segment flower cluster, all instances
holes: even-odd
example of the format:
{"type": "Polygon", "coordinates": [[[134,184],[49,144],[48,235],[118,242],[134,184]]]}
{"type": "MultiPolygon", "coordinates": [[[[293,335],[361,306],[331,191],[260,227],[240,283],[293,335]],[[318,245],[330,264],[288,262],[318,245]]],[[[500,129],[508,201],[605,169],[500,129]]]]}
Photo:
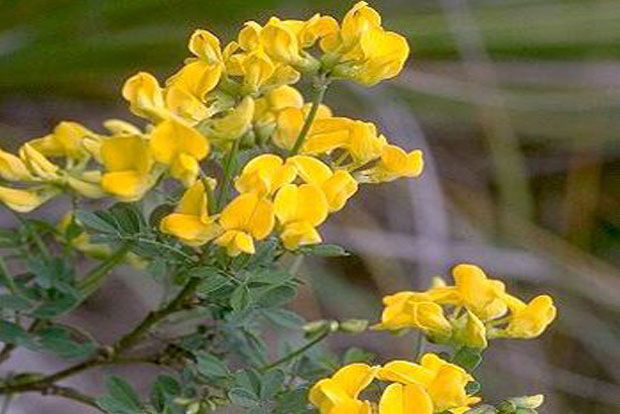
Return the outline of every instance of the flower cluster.
{"type": "Polygon", "coordinates": [[[230,255],[255,252],[254,243],[277,231],[286,249],[321,242],[317,228],[330,214],[341,209],[362,183],[376,183],[420,175],[423,168],[422,152],[418,150],[408,152],[388,142],[372,123],[336,116],[321,101],[328,84],[335,79],[349,79],[365,85],[372,85],[399,74],[410,52],[405,38],[382,28],[380,15],[363,1],[353,7],[340,22],[329,16],[314,15],[306,21],[272,18],[264,25],[252,21],[245,24],[235,40],[222,47],[219,39],[207,30],[196,30],[190,38],[188,48],[192,55],[162,86],[153,75],[141,71],[126,81],[121,91],[132,113],[149,121],[145,129],[117,119],[104,122],[109,134],[97,134],[74,122],[63,122],[48,136],[30,141],[22,146],[18,156],[0,151],[0,176],[14,185],[0,187],[0,200],[14,210],[27,213],[63,191],[95,199],[109,195],[126,202],[139,201],[154,187],[170,176],[186,189],[174,212],[161,220],[160,229],[190,246],[200,246],[210,242],[225,247],[230,255]],[[311,103],[306,103],[301,93],[293,85],[304,76],[312,77],[318,93],[311,103]],[[253,156],[238,174],[235,166],[243,151],[253,156]],[[210,161],[216,176],[210,177],[202,172],[210,161]],[[236,195],[228,191],[234,187],[236,195]]]}
{"type": "Polygon", "coordinates": [[[471,405],[479,402],[481,398],[468,394],[466,388],[467,384],[476,380],[462,368],[446,361],[432,353],[427,353],[421,359],[419,364],[400,360],[392,361],[382,366],[371,366],[360,363],[351,364],[340,369],[332,377],[320,380],[312,388],[309,395],[310,401],[319,409],[321,414],[341,413],[354,414],[369,414],[373,412],[373,403],[360,399],[360,395],[375,379],[389,383],[383,390],[378,405],[378,414],[430,414],[448,411],[457,414],[467,411],[471,405]]]}
{"type": "Polygon", "coordinates": [[[497,338],[513,338],[528,339],[538,337],[556,317],[556,310],[551,297],[547,295],[538,296],[526,303],[506,292],[504,284],[498,280],[489,279],[481,268],[470,264],[461,264],[453,268],[454,286],[448,286],[440,279],[435,279],[435,286],[424,292],[400,292],[384,298],[385,310],[383,311],[381,323],[375,326],[376,329],[395,331],[411,328],[423,331],[433,342],[482,349],[488,346],[488,339],[497,338]]]}

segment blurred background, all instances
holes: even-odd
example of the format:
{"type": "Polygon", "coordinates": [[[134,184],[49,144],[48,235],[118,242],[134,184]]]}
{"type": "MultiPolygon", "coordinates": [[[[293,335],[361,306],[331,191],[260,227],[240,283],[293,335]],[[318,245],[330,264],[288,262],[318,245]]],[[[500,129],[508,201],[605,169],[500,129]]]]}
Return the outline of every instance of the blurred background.
{"type": "MultiPolygon", "coordinates": [[[[308,318],[379,318],[382,295],[405,289],[425,289],[433,275],[449,276],[449,268],[459,262],[473,262],[506,281],[509,289],[528,300],[538,293],[550,292],[558,302],[559,320],[537,341],[495,341],[479,374],[486,398],[492,401],[515,395],[542,392],[549,398],[543,413],[620,414],[620,3],[616,0],[377,0],[372,3],[383,14],[385,27],[408,36],[413,52],[408,66],[398,78],[367,90],[342,82],[329,90],[327,101],[339,114],[375,121],[389,139],[409,149],[420,148],[426,152],[427,168],[422,178],[363,188],[347,209],[331,218],[324,231],[326,241],[344,245],[355,254],[349,258],[305,261],[300,270],[307,281],[294,308],[308,318]]],[[[0,147],[14,150],[22,140],[43,135],[61,120],[75,120],[101,132],[100,122],[111,117],[131,118],[119,92],[124,79],[141,69],[162,77],[172,74],[188,54],[185,42],[195,28],[206,28],[229,40],[246,19],[263,21],[271,15],[303,19],[318,11],[340,17],[354,3],[349,0],[53,0],[0,0],[0,147]]],[[[125,269],[80,311],[86,326],[98,326],[97,337],[108,341],[145,312],[155,288],[146,276],[125,269]]],[[[336,338],[330,345],[336,350],[359,344],[383,358],[410,356],[412,337],[397,339],[375,332],[362,338],[336,338]]],[[[89,413],[75,404],[31,394],[11,406],[10,413],[89,413]]],[[[35,365],[52,369],[63,363],[20,352],[13,366],[35,365]]],[[[99,391],[103,371],[75,383],[99,391]]],[[[52,206],[37,215],[60,215],[52,206]]],[[[131,371],[137,379],[144,373],[131,371]]],[[[11,217],[1,216],[4,225],[11,217]]]]}

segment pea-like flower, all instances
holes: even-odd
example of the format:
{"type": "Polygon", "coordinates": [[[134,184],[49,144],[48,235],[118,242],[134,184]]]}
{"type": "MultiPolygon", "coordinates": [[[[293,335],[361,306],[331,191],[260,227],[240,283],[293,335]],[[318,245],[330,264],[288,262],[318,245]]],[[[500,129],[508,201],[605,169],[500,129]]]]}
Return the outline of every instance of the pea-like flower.
{"type": "Polygon", "coordinates": [[[12,210],[23,213],[30,212],[43,204],[61,192],[60,188],[48,187],[22,189],[0,186],[0,201],[12,210]]]}
{"type": "Polygon", "coordinates": [[[209,216],[208,211],[208,200],[203,181],[198,181],[186,190],[174,212],[163,218],[160,224],[160,228],[163,233],[171,234],[178,238],[184,243],[191,246],[200,246],[216,238],[222,233],[222,229],[216,222],[216,217],[209,216]]]}
{"type": "Polygon", "coordinates": [[[235,186],[240,193],[256,192],[262,195],[268,195],[272,194],[284,185],[292,182],[297,177],[297,172],[293,164],[284,162],[282,158],[274,154],[264,154],[250,160],[245,166],[241,174],[236,181],[235,186]]]}
{"type": "Polygon", "coordinates": [[[362,176],[370,182],[387,182],[404,177],[408,177],[412,178],[420,175],[424,167],[423,154],[421,150],[415,150],[408,153],[401,148],[393,145],[385,145],[382,149],[381,157],[375,166],[363,172],[362,176]]]}
{"type": "Polygon", "coordinates": [[[336,372],[332,377],[320,380],[311,389],[309,395],[310,402],[318,408],[321,414],[332,414],[336,413],[357,414],[371,414],[371,406],[369,401],[363,401],[358,398],[360,394],[375,378],[379,368],[360,363],[345,366],[336,372]]]}
{"type": "Polygon", "coordinates": [[[130,103],[130,111],[136,115],[142,117],[151,118],[158,121],[164,119],[168,116],[165,106],[163,91],[155,77],[147,72],[140,72],[129,78],[125,83],[122,89],[122,95],[130,103]]]}
{"type": "Polygon", "coordinates": [[[274,202],[276,216],[283,227],[280,237],[285,247],[290,250],[295,250],[300,246],[320,243],[322,239],[316,228],[319,225],[327,218],[328,212],[328,205],[327,200],[321,188],[314,184],[305,184],[298,186],[294,184],[287,184],[280,189],[277,193],[274,202]]]}
{"type": "Polygon", "coordinates": [[[239,195],[225,207],[219,219],[219,224],[225,231],[220,237],[215,240],[216,244],[226,247],[227,251],[230,256],[236,256],[243,252],[244,253],[253,254],[255,251],[254,240],[261,240],[267,237],[271,232],[275,224],[274,209],[272,202],[256,193],[252,192],[239,195]]]}
{"type": "Polygon", "coordinates": [[[174,120],[167,120],[157,125],[150,135],[150,148],[154,159],[159,162],[169,166],[171,175],[183,183],[186,187],[193,185],[200,171],[199,162],[209,154],[210,147],[208,139],[195,129],[174,120]]]}
{"type": "Polygon", "coordinates": [[[108,138],[103,141],[101,148],[101,155],[103,164],[106,170],[101,179],[102,189],[124,201],[132,201],[139,200],[150,188],[154,184],[155,180],[151,172],[153,161],[148,143],[139,135],[129,135],[108,138]]]}
{"type": "Polygon", "coordinates": [[[557,315],[557,310],[553,303],[553,299],[548,295],[540,295],[533,299],[527,304],[514,297],[508,297],[507,303],[511,310],[511,316],[508,324],[505,330],[499,332],[495,335],[505,337],[514,338],[529,339],[534,338],[542,334],[549,324],[551,324],[557,315]]]}

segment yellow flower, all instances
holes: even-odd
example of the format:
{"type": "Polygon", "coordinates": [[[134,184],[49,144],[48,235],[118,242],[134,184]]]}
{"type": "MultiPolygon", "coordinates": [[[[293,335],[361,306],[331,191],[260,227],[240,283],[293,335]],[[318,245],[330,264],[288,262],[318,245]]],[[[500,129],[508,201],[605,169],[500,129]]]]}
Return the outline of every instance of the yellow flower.
{"type": "Polygon", "coordinates": [[[268,55],[274,60],[293,65],[300,63],[303,59],[300,49],[299,41],[295,32],[291,27],[275,17],[272,17],[262,29],[259,34],[260,43],[268,55]]]}
{"type": "Polygon", "coordinates": [[[187,92],[202,101],[205,99],[206,95],[214,89],[220,81],[224,66],[220,63],[211,63],[198,59],[188,61],[178,72],[168,79],[167,84],[168,87],[175,87],[187,92]]]}
{"type": "Polygon", "coordinates": [[[412,384],[419,385],[426,391],[432,400],[433,412],[441,412],[455,408],[466,406],[478,401],[476,397],[468,396],[465,388],[468,382],[475,381],[473,377],[460,367],[445,361],[432,353],[427,353],[421,359],[419,364],[406,361],[393,361],[382,367],[378,374],[379,380],[394,381],[405,385],[412,384]]]}
{"type": "Polygon", "coordinates": [[[280,237],[287,249],[294,250],[300,246],[312,244],[320,243],[322,239],[315,227],[322,223],[326,218],[328,214],[328,205],[324,194],[318,186],[313,184],[304,184],[300,186],[292,184],[287,184],[282,187],[276,195],[274,202],[275,212],[276,216],[283,227],[280,237]]]}
{"type": "Polygon", "coordinates": [[[322,60],[325,65],[333,68],[332,72],[334,76],[353,80],[367,86],[371,86],[383,80],[396,76],[402,69],[409,55],[409,47],[405,38],[397,33],[386,31],[381,27],[381,16],[365,2],[359,2],[348,12],[343,21],[340,31],[326,35],[320,43],[321,47],[326,53],[322,60]]]}
{"type": "Polygon", "coordinates": [[[240,66],[244,77],[243,81],[244,85],[243,93],[249,94],[258,92],[261,87],[269,81],[275,70],[275,66],[267,54],[266,54],[261,50],[256,50],[245,55],[240,61],[240,66]]]}
{"type": "MultiPolygon", "coordinates": [[[[299,91],[293,87],[286,85],[270,90],[262,97],[255,100],[255,105],[254,122],[261,126],[275,124],[278,114],[282,111],[288,108],[294,108],[301,109],[304,104],[303,97],[299,91]]],[[[271,128],[267,133],[271,137],[272,130],[271,128]]]]}
{"type": "Polygon", "coordinates": [[[208,31],[199,29],[194,32],[190,38],[188,46],[189,50],[196,56],[208,63],[217,63],[223,61],[222,53],[219,39],[214,35],[208,31]]]}
{"type": "Polygon", "coordinates": [[[79,194],[89,198],[100,198],[105,196],[105,193],[101,187],[101,179],[102,175],[100,171],[94,170],[75,172],[68,172],[66,175],[66,184],[72,189],[79,194]]]}
{"type": "Polygon", "coordinates": [[[526,339],[534,338],[542,334],[546,328],[555,318],[557,314],[557,310],[553,303],[553,299],[547,295],[542,295],[532,299],[527,305],[515,298],[508,302],[511,307],[511,313],[508,326],[501,334],[501,336],[526,339]]]}
{"type": "Polygon", "coordinates": [[[285,164],[281,157],[273,154],[264,154],[250,160],[243,169],[241,174],[234,183],[237,189],[240,193],[256,192],[262,195],[268,195],[273,193],[284,185],[293,181],[296,176],[296,169],[292,164],[288,163],[285,164]]]}
{"type": "Polygon", "coordinates": [[[0,201],[7,205],[11,209],[18,212],[26,213],[35,209],[59,193],[60,189],[53,187],[46,187],[39,189],[18,189],[0,186],[0,201]]]}
{"type": "Polygon", "coordinates": [[[209,153],[210,146],[206,138],[199,132],[193,128],[173,120],[168,120],[158,124],[156,128],[152,131],[150,141],[150,148],[154,159],[159,162],[170,166],[170,172],[173,177],[181,181],[185,186],[189,186],[193,185],[199,173],[199,161],[205,158],[209,153]]]}
{"type": "Polygon", "coordinates": [[[239,31],[238,40],[238,44],[240,48],[246,51],[252,51],[256,50],[260,48],[260,33],[262,28],[257,22],[251,21],[247,21],[244,25],[243,29],[239,31]]]}
{"type": "Polygon", "coordinates": [[[19,154],[21,159],[33,175],[40,179],[47,181],[52,181],[57,182],[60,178],[60,171],[59,167],[52,163],[29,143],[25,143],[19,150],[19,154]]]}
{"type": "Polygon", "coordinates": [[[243,99],[239,104],[225,115],[219,118],[210,120],[208,124],[205,125],[203,130],[209,140],[216,144],[224,143],[236,140],[246,133],[251,127],[254,114],[254,100],[248,96],[243,99]]]}
{"type": "Polygon", "coordinates": [[[388,182],[403,177],[415,177],[421,175],[423,168],[423,153],[419,150],[415,150],[409,153],[398,147],[393,145],[385,145],[382,150],[381,158],[376,165],[361,173],[371,182],[388,182]]]}
{"type": "Polygon", "coordinates": [[[101,185],[104,190],[116,196],[123,201],[138,201],[155,182],[150,172],[153,161],[148,144],[141,136],[128,135],[109,138],[103,141],[101,148],[101,155],[103,164],[106,170],[101,179],[101,185]]]}
{"type": "Polygon", "coordinates": [[[220,216],[219,223],[226,232],[215,241],[216,244],[227,247],[227,251],[230,256],[236,256],[242,252],[250,254],[254,254],[255,250],[253,239],[261,240],[267,237],[271,232],[275,223],[273,203],[255,193],[246,193],[238,196],[229,204],[225,208],[220,216]]]}
{"type": "Polygon", "coordinates": [[[8,181],[22,181],[20,180],[28,181],[33,179],[33,178],[23,161],[18,157],[0,149],[0,177],[8,181]]]}
{"type": "Polygon", "coordinates": [[[452,271],[455,282],[456,289],[459,293],[462,304],[470,310],[484,322],[497,318],[505,314],[507,310],[506,302],[503,299],[505,292],[505,287],[503,283],[497,280],[488,279],[483,270],[477,266],[469,264],[459,264],[452,271]]]}
{"type": "Polygon", "coordinates": [[[130,104],[130,111],[136,115],[143,117],[152,118],[156,120],[160,120],[166,118],[167,114],[164,103],[163,92],[156,78],[151,74],[144,72],[140,72],[127,80],[124,85],[122,91],[122,95],[130,104]]]}
{"type": "Polygon", "coordinates": [[[191,246],[200,246],[210,241],[220,235],[222,231],[220,227],[215,223],[215,218],[208,215],[208,200],[205,191],[204,185],[202,181],[197,181],[194,185],[187,189],[175,210],[175,212],[163,218],[160,224],[160,228],[163,233],[171,234],[178,238],[184,243],[191,246]]]}
{"type": "Polygon", "coordinates": [[[375,326],[374,329],[397,330],[408,328],[418,329],[430,336],[437,342],[442,342],[449,339],[452,334],[452,326],[445,316],[441,306],[433,302],[421,300],[411,295],[399,295],[398,300],[391,301],[389,305],[383,311],[381,323],[375,326]]]}
{"type": "Polygon", "coordinates": [[[321,188],[326,198],[328,204],[329,212],[336,212],[343,208],[347,200],[354,195],[358,188],[358,184],[348,171],[340,170],[334,172],[325,164],[321,161],[313,157],[307,156],[294,156],[287,161],[296,167],[300,176],[306,183],[315,184],[321,188]]]}
{"type": "Polygon", "coordinates": [[[309,399],[312,404],[318,408],[321,414],[371,414],[371,407],[369,401],[361,401],[358,399],[359,395],[374,379],[378,371],[379,367],[372,367],[365,364],[355,363],[346,366],[337,371],[332,377],[321,380],[312,387],[309,394],[309,399]]]}
{"type": "Polygon", "coordinates": [[[58,157],[66,157],[78,160],[87,157],[89,154],[83,145],[83,141],[86,137],[97,139],[97,135],[87,129],[78,123],[65,121],[58,124],[54,129],[53,133],[41,138],[36,139],[29,142],[32,147],[45,156],[58,157]]]}
{"type": "Polygon", "coordinates": [[[487,348],[488,344],[485,325],[475,314],[468,310],[466,313],[455,321],[455,327],[454,341],[471,348],[482,349],[487,348]]]}
{"type": "Polygon", "coordinates": [[[403,384],[393,383],[388,386],[383,393],[379,405],[379,414],[433,414],[433,404],[431,399],[427,392],[419,385],[413,384],[401,385],[403,384]]]}
{"type": "Polygon", "coordinates": [[[213,113],[212,109],[208,107],[198,98],[187,90],[174,84],[171,84],[166,87],[164,95],[165,102],[167,109],[185,121],[192,125],[202,120],[210,117],[213,113]]]}
{"type": "Polygon", "coordinates": [[[338,32],[339,28],[338,22],[332,16],[322,16],[319,14],[315,14],[314,16],[304,23],[297,35],[302,48],[308,48],[314,46],[315,43],[324,37],[332,35],[338,32]]]}
{"type": "MultiPolygon", "coordinates": [[[[285,149],[291,149],[294,145],[302,129],[309,112],[310,107],[306,105],[302,107],[293,107],[285,108],[278,113],[277,120],[277,127],[273,136],[273,142],[279,147],[285,149]]],[[[325,134],[325,121],[330,120],[329,126],[332,126],[331,130],[335,130],[341,136],[346,135],[347,131],[339,124],[334,126],[331,116],[331,111],[326,105],[321,105],[318,110],[307,138],[305,146],[304,146],[304,152],[312,152],[305,149],[308,145],[307,143],[314,135],[325,134]]],[[[344,145],[345,141],[339,140],[337,144],[332,149],[340,145],[344,145]]],[[[314,151],[315,154],[328,151],[314,151]]],[[[315,137],[317,140],[322,138],[315,137]]]]}

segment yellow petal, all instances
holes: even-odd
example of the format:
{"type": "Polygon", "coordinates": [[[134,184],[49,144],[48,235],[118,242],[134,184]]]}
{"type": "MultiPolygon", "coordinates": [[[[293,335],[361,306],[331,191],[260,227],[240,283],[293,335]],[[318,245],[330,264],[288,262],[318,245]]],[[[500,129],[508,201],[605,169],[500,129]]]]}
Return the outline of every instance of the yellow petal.
{"type": "Polygon", "coordinates": [[[45,180],[54,180],[58,178],[59,167],[51,162],[42,154],[36,150],[33,146],[26,142],[20,149],[19,152],[20,157],[24,163],[33,174],[38,177],[45,180]]]}
{"type": "Polygon", "coordinates": [[[322,239],[317,230],[310,224],[306,222],[294,222],[285,226],[280,236],[285,248],[289,250],[295,250],[301,246],[321,243],[322,239]]]}
{"type": "Polygon", "coordinates": [[[394,384],[390,384],[385,390],[379,403],[379,414],[430,414],[434,413],[433,404],[429,396],[421,386],[413,384],[408,385],[394,384]]]}
{"type": "Polygon", "coordinates": [[[7,205],[11,209],[18,212],[26,213],[35,209],[57,194],[58,190],[52,188],[40,190],[40,191],[24,189],[17,189],[1,186],[0,187],[0,201],[7,205]]]}
{"type": "Polygon", "coordinates": [[[338,170],[327,180],[322,184],[322,188],[327,200],[330,212],[335,212],[341,210],[344,206],[349,198],[350,198],[358,191],[358,184],[357,182],[350,173],[344,170],[338,170]]]}
{"type": "Polygon", "coordinates": [[[255,193],[239,194],[223,211],[220,218],[220,224],[224,229],[231,230],[243,230],[251,234],[255,238],[260,240],[268,236],[273,229],[275,218],[274,220],[273,206],[270,201],[259,196],[255,193]]]}
{"type": "Polygon", "coordinates": [[[553,299],[547,295],[542,295],[535,298],[523,309],[517,312],[511,317],[510,322],[506,330],[507,336],[517,338],[522,338],[527,339],[536,337],[543,333],[546,328],[555,318],[557,314],[557,310],[553,303],[553,299]]]}
{"type": "Polygon", "coordinates": [[[160,226],[161,232],[177,236],[183,243],[193,246],[199,246],[204,244],[217,237],[221,232],[221,228],[213,222],[209,222],[205,223],[199,216],[179,213],[172,213],[162,219],[160,226]]]}
{"type": "Polygon", "coordinates": [[[209,154],[209,144],[206,138],[194,128],[173,120],[169,120],[159,123],[151,134],[150,146],[153,156],[156,161],[166,164],[171,164],[179,155],[183,153],[198,160],[204,159],[209,154]]]}
{"type": "Polygon", "coordinates": [[[435,373],[427,368],[417,364],[407,361],[396,360],[384,365],[378,373],[378,378],[385,381],[392,381],[404,384],[417,384],[426,387],[432,382],[435,376],[435,373]]]}
{"type": "Polygon", "coordinates": [[[195,60],[189,62],[180,70],[168,80],[167,84],[177,87],[186,91],[195,96],[200,100],[204,100],[207,93],[211,92],[217,85],[221,78],[223,68],[221,63],[210,63],[200,60],[195,60]]]}
{"type": "Polygon", "coordinates": [[[188,47],[193,54],[209,63],[222,62],[222,54],[219,39],[207,30],[196,30],[191,36],[188,47]]]}
{"type": "Polygon", "coordinates": [[[271,19],[269,23],[260,31],[259,35],[260,41],[265,51],[272,59],[290,64],[298,63],[302,58],[299,53],[299,42],[294,32],[288,27],[280,21],[276,19],[271,19]]]}
{"type": "Polygon", "coordinates": [[[255,108],[254,101],[251,97],[247,96],[237,106],[224,116],[213,120],[206,126],[207,130],[207,136],[214,141],[231,141],[239,138],[247,132],[251,126],[255,108]]]}
{"type": "Polygon", "coordinates": [[[124,85],[122,91],[123,96],[130,104],[130,110],[135,114],[139,116],[149,116],[160,111],[164,108],[164,103],[163,94],[156,78],[151,74],[144,72],[140,72],[127,80],[124,85]]]}
{"type": "Polygon", "coordinates": [[[323,192],[317,185],[307,184],[300,186],[289,184],[282,187],[278,192],[274,201],[275,213],[279,221],[284,225],[294,222],[305,222],[314,227],[320,224],[326,219],[328,212],[327,201],[323,192]],[[312,203],[307,201],[312,199],[312,203]]]}
{"type": "Polygon", "coordinates": [[[148,143],[140,136],[128,135],[109,138],[103,141],[101,148],[101,155],[102,161],[107,171],[112,172],[117,172],[129,170],[136,171],[139,175],[144,175],[150,170],[152,163],[152,158],[149,149],[148,143]]]}
{"type": "Polygon", "coordinates": [[[366,364],[360,363],[355,363],[346,366],[337,371],[332,377],[332,378],[346,394],[352,398],[357,398],[360,393],[373,381],[377,374],[379,367],[372,367],[366,364]]]}
{"type": "Polygon", "coordinates": [[[289,158],[287,161],[296,167],[299,175],[307,183],[315,184],[321,186],[333,175],[332,170],[324,163],[318,159],[313,157],[300,155],[289,158]]]}
{"type": "Polygon", "coordinates": [[[150,184],[148,176],[142,175],[135,171],[127,170],[128,171],[111,172],[103,174],[101,181],[101,185],[104,190],[116,196],[122,200],[128,202],[139,200],[149,188],[150,184]]]}
{"type": "Polygon", "coordinates": [[[2,150],[0,150],[0,177],[8,181],[29,180],[33,178],[23,161],[18,157],[2,150]]]}

